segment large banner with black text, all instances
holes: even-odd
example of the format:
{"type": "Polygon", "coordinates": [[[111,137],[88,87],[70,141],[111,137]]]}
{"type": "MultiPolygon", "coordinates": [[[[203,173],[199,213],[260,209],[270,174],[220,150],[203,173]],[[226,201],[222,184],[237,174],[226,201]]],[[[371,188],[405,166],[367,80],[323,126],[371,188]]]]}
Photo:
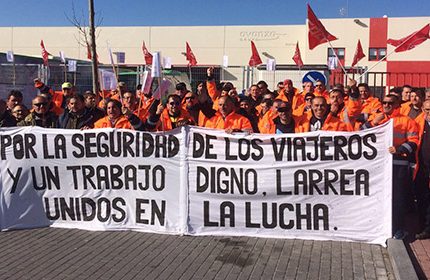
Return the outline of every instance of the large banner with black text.
{"type": "Polygon", "coordinates": [[[163,133],[155,133],[113,129],[77,130],[44,129],[35,127],[0,129],[0,229],[5,230],[48,226],[97,230],[131,230],[161,233],[198,235],[239,235],[265,237],[355,241],[382,244],[391,236],[391,196],[392,158],[387,149],[392,145],[392,124],[388,124],[360,132],[327,132],[323,131],[298,134],[260,135],[230,134],[220,131],[194,127],[186,127],[163,133]]]}
{"type": "Polygon", "coordinates": [[[387,149],[392,145],[392,128],[390,124],[369,130],[353,133],[320,131],[303,134],[263,135],[227,135],[222,132],[191,128],[188,151],[189,169],[189,233],[197,235],[245,235],[250,236],[323,240],[350,240],[383,244],[391,234],[391,186],[392,158],[387,149]]]}

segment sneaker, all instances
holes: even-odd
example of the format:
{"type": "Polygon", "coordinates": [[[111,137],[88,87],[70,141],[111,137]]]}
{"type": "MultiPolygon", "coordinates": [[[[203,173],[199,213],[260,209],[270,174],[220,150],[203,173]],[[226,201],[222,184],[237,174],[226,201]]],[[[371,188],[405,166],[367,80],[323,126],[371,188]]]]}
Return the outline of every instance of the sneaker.
{"type": "Polygon", "coordinates": [[[401,230],[397,230],[393,237],[393,238],[398,240],[402,240],[409,234],[405,231],[401,230]]]}
{"type": "Polygon", "coordinates": [[[415,238],[419,240],[428,239],[430,238],[430,232],[424,231],[415,235],[415,238]]]}

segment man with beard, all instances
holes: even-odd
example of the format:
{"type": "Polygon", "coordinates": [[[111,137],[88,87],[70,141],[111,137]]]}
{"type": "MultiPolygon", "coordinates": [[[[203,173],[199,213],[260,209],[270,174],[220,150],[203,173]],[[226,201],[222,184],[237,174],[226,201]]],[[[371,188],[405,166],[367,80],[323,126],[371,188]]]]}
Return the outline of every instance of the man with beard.
{"type": "Polygon", "coordinates": [[[32,101],[32,107],[33,111],[23,120],[16,125],[21,126],[38,126],[46,128],[56,128],[58,119],[56,115],[48,110],[48,103],[47,99],[43,96],[40,95],[35,97],[32,101]]]}
{"type": "Polygon", "coordinates": [[[64,112],[59,118],[58,123],[58,128],[71,129],[88,129],[94,127],[94,123],[96,119],[92,113],[85,107],[85,101],[83,95],[76,95],[67,99],[67,108],[64,112]]]}
{"type": "Polygon", "coordinates": [[[23,96],[21,92],[17,90],[11,90],[8,96],[6,103],[6,107],[4,111],[0,116],[0,127],[13,127],[17,125],[17,123],[16,118],[12,115],[12,111],[13,107],[19,104],[22,104],[23,96]]]}
{"type": "Polygon", "coordinates": [[[105,111],[97,106],[97,104],[96,95],[91,91],[86,91],[84,94],[84,98],[85,106],[94,117],[96,121],[104,117],[105,115],[105,111]]]}
{"type": "Polygon", "coordinates": [[[410,101],[406,102],[401,105],[400,112],[403,115],[409,116],[410,118],[415,119],[420,115],[423,113],[421,108],[423,104],[424,98],[424,91],[418,88],[413,88],[411,92],[410,93],[410,101]]]}

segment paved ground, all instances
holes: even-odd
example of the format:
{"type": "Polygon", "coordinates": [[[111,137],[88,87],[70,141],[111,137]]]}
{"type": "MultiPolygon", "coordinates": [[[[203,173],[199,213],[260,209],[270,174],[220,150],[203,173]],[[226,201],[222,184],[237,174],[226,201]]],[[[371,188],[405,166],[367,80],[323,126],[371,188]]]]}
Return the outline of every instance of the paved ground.
{"type": "Polygon", "coordinates": [[[394,279],[393,271],[386,248],[375,245],[343,242],[290,240],[237,237],[198,237],[163,235],[134,232],[92,232],[80,230],[45,228],[41,229],[0,232],[0,279],[164,279],[319,279],[394,279]]]}

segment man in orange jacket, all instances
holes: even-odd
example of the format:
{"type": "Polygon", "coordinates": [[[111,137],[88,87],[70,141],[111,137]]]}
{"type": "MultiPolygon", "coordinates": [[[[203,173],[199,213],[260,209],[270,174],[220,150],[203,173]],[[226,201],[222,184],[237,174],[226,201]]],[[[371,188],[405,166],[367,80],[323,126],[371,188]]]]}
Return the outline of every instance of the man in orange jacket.
{"type": "Polygon", "coordinates": [[[206,122],[206,127],[210,128],[219,129],[224,129],[227,133],[238,132],[252,132],[252,126],[249,120],[245,117],[235,112],[235,108],[234,101],[228,96],[223,96],[218,99],[218,112],[206,122]]]}
{"type": "Polygon", "coordinates": [[[161,115],[160,119],[157,124],[156,129],[158,131],[166,131],[174,129],[174,128],[186,125],[193,125],[195,124],[192,118],[186,110],[182,108],[181,103],[181,97],[175,93],[173,94],[169,94],[167,98],[167,102],[164,109],[164,105],[159,104],[157,110],[156,115],[161,115]]]}
{"type": "Polygon", "coordinates": [[[312,111],[305,114],[299,122],[297,132],[306,132],[322,130],[331,131],[348,131],[347,126],[340,120],[334,116],[330,113],[326,99],[322,96],[317,96],[312,99],[312,111]]]}
{"type": "Polygon", "coordinates": [[[395,95],[388,95],[383,98],[383,112],[375,114],[374,118],[364,124],[362,128],[369,128],[386,122],[393,118],[393,145],[387,149],[393,156],[393,205],[392,210],[393,224],[392,226],[395,239],[403,239],[407,234],[404,230],[404,224],[405,212],[408,206],[412,204],[412,191],[411,187],[412,181],[412,175],[409,167],[411,162],[415,160],[415,152],[419,143],[418,127],[415,121],[408,117],[400,114],[400,99],[395,95]]]}
{"type": "Polygon", "coordinates": [[[424,91],[418,88],[413,88],[411,92],[410,93],[410,101],[406,102],[401,105],[400,113],[403,115],[409,116],[410,118],[415,119],[420,115],[423,114],[422,110],[421,106],[422,107],[424,99],[424,91]]]}

